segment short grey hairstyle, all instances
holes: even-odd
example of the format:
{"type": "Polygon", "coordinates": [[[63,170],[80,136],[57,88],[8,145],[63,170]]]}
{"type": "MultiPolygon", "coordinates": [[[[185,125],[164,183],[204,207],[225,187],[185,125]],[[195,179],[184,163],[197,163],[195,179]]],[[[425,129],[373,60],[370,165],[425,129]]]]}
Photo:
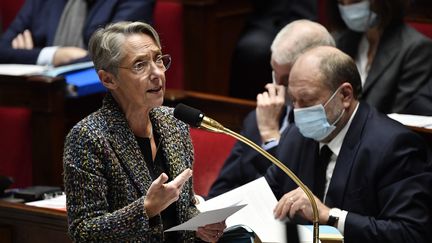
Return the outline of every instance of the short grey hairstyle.
{"type": "Polygon", "coordinates": [[[271,45],[272,59],[279,64],[283,65],[289,63],[293,64],[299,55],[314,47],[321,46],[331,46],[335,47],[335,42],[332,36],[325,27],[318,23],[305,19],[294,21],[286,25],[277,35],[271,45]]]}
{"type": "Polygon", "coordinates": [[[109,24],[105,27],[101,28],[94,32],[89,41],[89,54],[92,59],[96,70],[104,70],[117,76],[118,72],[118,67],[125,55],[122,51],[122,46],[127,36],[135,34],[145,34],[151,37],[159,48],[161,47],[159,36],[153,27],[148,24],[141,22],[135,22],[123,21],[118,23],[109,24]]]}
{"type": "Polygon", "coordinates": [[[345,82],[350,83],[353,88],[353,95],[355,99],[359,99],[362,94],[362,88],[360,75],[358,71],[357,66],[354,60],[348,55],[336,48],[331,47],[319,46],[321,47],[316,47],[309,50],[303,56],[311,56],[317,57],[319,61],[318,66],[321,76],[320,78],[324,84],[324,85],[328,87],[330,91],[334,92],[345,82]]]}
{"type": "Polygon", "coordinates": [[[341,51],[332,53],[323,54],[321,58],[321,62],[319,67],[323,76],[324,81],[330,89],[331,91],[335,92],[339,88],[342,83],[346,82],[350,83],[353,88],[353,95],[355,99],[359,99],[362,94],[362,88],[360,75],[355,62],[352,58],[341,51]]]}

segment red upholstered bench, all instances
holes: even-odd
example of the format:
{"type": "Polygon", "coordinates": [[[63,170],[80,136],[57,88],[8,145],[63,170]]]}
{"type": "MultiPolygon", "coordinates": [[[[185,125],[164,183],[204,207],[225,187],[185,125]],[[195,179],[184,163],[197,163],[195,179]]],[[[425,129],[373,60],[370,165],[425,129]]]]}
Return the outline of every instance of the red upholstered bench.
{"type": "Polygon", "coordinates": [[[12,0],[14,1],[8,0],[0,0],[0,22],[2,31],[6,30],[9,25],[13,20],[15,18],[16,14],[24,3],[24,0],[12,0]]]}
{"type": "Polygon", "coordinates": [[[408,24],[424,35],[430,38],[432,38],[432,22],[427,22],[411,21],[407,21],[408,24]]]}
{"type": "Polygon", "coordinates": [[[236,139],[224,134],[210,132],[194,128],[191,128],[191,136],[194,149],[195,158],[193,168],[193,180],[195,193],[199,195],[206,196],[212,184],[215,180],[218,174],[236,141],[236,139]]]}
{"type": "Polygon", "coordinates": [[[31,138],[30,136],[31,132],[30,128],[31,110],[24,108],[8,108],[0,107],[0,137],[1,135],[0,144],[0,175],[11,176],[15,182],[11,187],[24,187],[32,185],[32,169],[31,146],[31,138]]]}

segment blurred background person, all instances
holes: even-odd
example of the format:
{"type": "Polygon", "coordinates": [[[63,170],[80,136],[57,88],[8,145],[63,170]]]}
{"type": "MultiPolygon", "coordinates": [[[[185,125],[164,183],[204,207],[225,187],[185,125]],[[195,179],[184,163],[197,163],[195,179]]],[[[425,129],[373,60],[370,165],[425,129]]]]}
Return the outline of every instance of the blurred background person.
{"type": "Polygon", "coordinates": [[[28,64],[51,65],[57,66],[83,60],[90,60],[87,57],[87,47],[90,36],[96,29],[109,23],[124,20],[134,21],[140,20],[151,24],[154,5],[154,0],[111,0],[107,1],[103,0],[26,0],[24,4],[14,20],[8,28],[3,34],[0,40],[0,63],[13,63],[28,64]]]}
{"type": "Polygon", "coordinates": [[[72,128],[66,139],[64,151],[64,179],[70,235],[76,242],[114,242],[125,241],[154,242],[195,242],[196,237],[208,242],[214,242],[218,240],[226,226],[224,222],[199,227],[197,231],[180,231],[164,233],[165,230],[188,220],[197,213],[191,177],[192,173],[193,151],[188,126],[174,117],[172,108],[162,106],[165,90],[165,73],[171,62],[170,56],[162,53],[158,34],[150,25],[139,22],[119,22],[96,31],[90,40],[89,51],[101,82],[109,91],[104,100],[102,108],[85,118],[72,128]]]}
{"type": "MultiPolygon", "coordinates": [[[[271,56],[270,63],[272,68],[273,82],[265,85],[266,91],[257,95],[257,108],[248,114],[243,123],[242,135],[261,145],[266,150],[273,154],[278,145],[282,133],[286,133],[289,125],[289,114],[291,110],[291,103],[287,97],[286,89],[291,68],[298,56],[305,51],[313,47],[324,45],[335,46],[334,40],[326,28],[318,23],[308,20],[296,20],[285,26],[276,36],[271,46],[271,56]]],[[[223,166],[218,177],[210,189],[208,197],[214,197],[251,181],[265,174],[267,168],[271,165],[270,161],[248,146],[241,142],[237,142],[223,166]]]]}
{"type": "Polygon", "coordinates": [[[402,113],[428,115],[432,115],[432,105],[431,98],[432,94],[424,91],[432,81],[432,63],[430,59],[432,55],[432,41],[406,24],[403,19],[409,3],[409,0],[384,0],[380,1],[368,0],[331,0],[330,9],[328,14],[330,29],[334,30],[337,47],[354,58],[361,76],[363,91],[361,99],[374,106],[383,113],[402,113]],[[422,94],[422,99],[418,101],[418,94],[422,94]]]}
{"type": "Polygon", "coordinates": [[[270,47],[272,42],[279,31],[291,21],[299,19],[304,19],[317,20],[317,0],[250,0],[253,9],[251,14],[246,21],[244,29],[236,45],[231,62],[230,75],[230,96],[248,99],[255,99],[256,95],[262,92],[264,85],[272,80],[272,69],[269,63],[271,55],[270,47]]]}

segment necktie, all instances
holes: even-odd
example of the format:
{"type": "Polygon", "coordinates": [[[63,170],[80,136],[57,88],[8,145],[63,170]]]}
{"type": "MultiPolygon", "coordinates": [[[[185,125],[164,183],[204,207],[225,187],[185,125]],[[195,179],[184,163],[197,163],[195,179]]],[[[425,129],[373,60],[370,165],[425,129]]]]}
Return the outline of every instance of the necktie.
{"type": "Polygon", "coordinates": [[[321,149],[319,154],[317,163],[315,166],[315,172],[314,187],[313,191],[316,196],[322,201],[323,200],[326,182],[326,172],[328,164],[330,160],[331,155],[333,154],[327,145],[324,145],[321,149]]]}

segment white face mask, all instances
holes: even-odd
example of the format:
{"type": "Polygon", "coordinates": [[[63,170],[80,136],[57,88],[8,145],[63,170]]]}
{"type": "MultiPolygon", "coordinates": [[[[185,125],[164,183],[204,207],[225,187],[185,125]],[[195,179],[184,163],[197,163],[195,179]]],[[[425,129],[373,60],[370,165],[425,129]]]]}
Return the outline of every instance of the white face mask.
{"type": "Polygon", "coordinates": [[[336,126],[335,126],[343,116],[345,110],[343,109],[341,113],[337,119],[330,125],[328,122],[325,110],[325,106],[333,99],[339,90],[338,88],[327,101],[324,105],[320,104],[304,108],[298,108],[294,109],[294,116],[295,124],[299,129],[300,133],[305,137],[320,141],[324,139],[328,136],[335,130],[336,126]]]}
{"type": "Polygon", "coordinates": [[[370,10],[370,1],[362,1],[362,2],[346,5],[338,4],[339,10],[342,18],[345,23],[348,27],[350,29],[354,31],[360,32],[364,32],[376,23],[377,16],[374,12],[370,10]]]}

